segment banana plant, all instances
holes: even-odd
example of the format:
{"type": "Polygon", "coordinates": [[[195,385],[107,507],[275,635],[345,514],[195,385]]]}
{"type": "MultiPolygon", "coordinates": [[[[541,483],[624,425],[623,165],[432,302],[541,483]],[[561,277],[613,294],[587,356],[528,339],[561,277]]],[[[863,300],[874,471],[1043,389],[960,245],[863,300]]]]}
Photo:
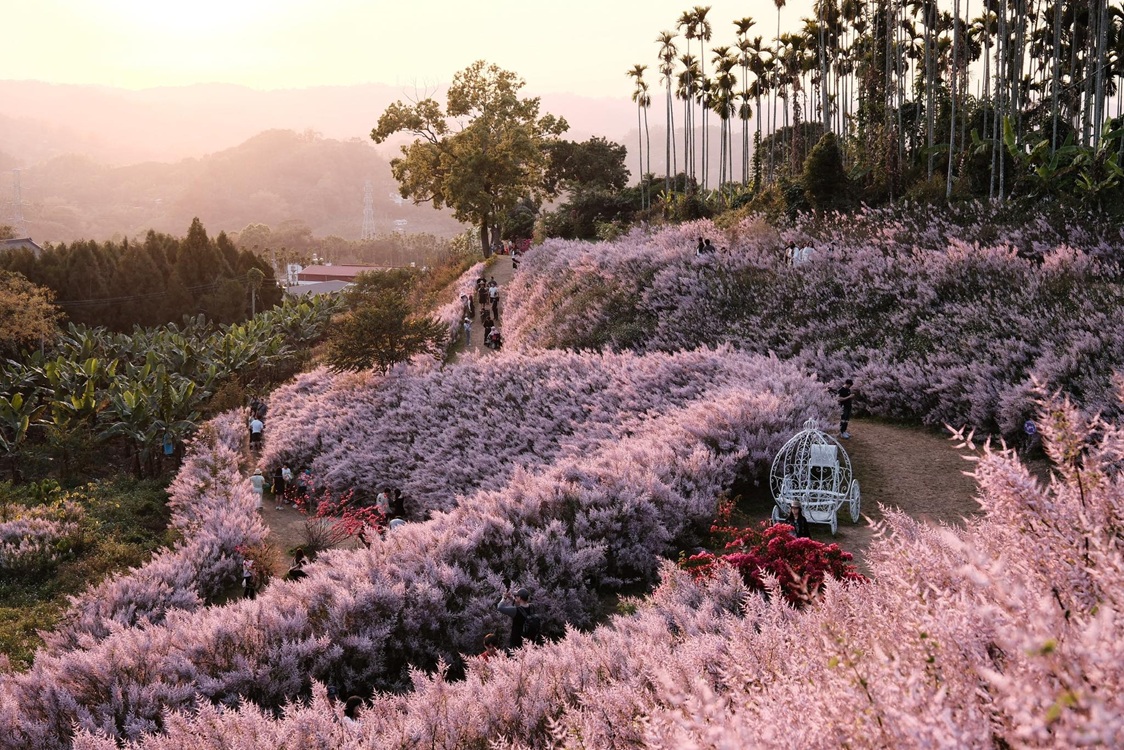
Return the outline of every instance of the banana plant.
{"type": "Polygon", "coordinates": [[[40,416],[45,409],[44,405],[17,392],[9,396],[0,396],[0,447],[10,464],[11,478],[13,482],[18,480],[17,456],[27,439],[30,428],[39,421],[40,416]]]}

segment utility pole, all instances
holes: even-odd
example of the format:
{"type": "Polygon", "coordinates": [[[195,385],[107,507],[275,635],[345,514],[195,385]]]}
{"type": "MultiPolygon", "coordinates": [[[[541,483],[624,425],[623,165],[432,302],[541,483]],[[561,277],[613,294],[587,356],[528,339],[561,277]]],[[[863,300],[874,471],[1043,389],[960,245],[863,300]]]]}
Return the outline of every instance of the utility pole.
{"type": "Polygon", "coordinates": [[[373,185],[372,181],[368,179],[365,183],[364,193],[363,216],[361,235],[361,240],[369,240],[375,238],[375,225],[373,193],[373,185]]]}

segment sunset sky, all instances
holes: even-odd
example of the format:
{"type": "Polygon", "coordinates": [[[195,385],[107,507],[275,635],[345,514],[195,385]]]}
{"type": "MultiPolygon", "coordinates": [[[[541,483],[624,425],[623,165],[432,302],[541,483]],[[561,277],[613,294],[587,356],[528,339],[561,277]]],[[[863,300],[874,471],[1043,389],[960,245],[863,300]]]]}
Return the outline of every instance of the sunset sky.
{"type": "MultiPolygon", "coordinates": [[[[381,0],[190,0],[0,0],[0,14],[5,29],[0,77],[135,88],[222,81],[266,89],[383,82],[409,89],[442,85],[474,60],[483,59],[519,73],[534,92],[567,92],[598,97],[629,97],[632,86],[624,73],[636,63],[649,64],[649,84],[656,87],[656,34],[673,29],[678,16],[692,5],[668,0],[455,0],[416,0],[392,3],[381,0]]],[[[710,14],[715,44],[734,44],[733,20],[750,15],[759,22],[750,34],[770,39],[776,34],[777,12],[773,0],[714,0],[710,14]]],[[[781,13],[785,30],[797,28],[801,16],[811,14],[811,0],[791,0],[781,13]]]]}

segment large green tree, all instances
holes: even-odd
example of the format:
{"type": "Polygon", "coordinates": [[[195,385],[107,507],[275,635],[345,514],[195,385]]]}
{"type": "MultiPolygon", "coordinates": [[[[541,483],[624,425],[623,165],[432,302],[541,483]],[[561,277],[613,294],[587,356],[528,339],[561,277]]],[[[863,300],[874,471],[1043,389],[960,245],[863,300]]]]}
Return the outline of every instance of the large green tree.
{"type": "Polygon", "coordinates": [[[412,104],[394,103],[382,114],[370,137],[379,144],[397,132],[407,132],[417,137],[411,144],[402,147],[402,157],[392,160],[391,167],[403,197],[411,197],[415,203],[431,202],[435,208],[452,207],[456,219],[479,226],[481,246],[485,256],[489,251],[489,231],[498,216],[503,216],[526,196],[538,201],[549,196],[542,180],[549,161],[543,146],[569,128],[565,120],[548,114],[540,116],[539,98],[519,98],[524,81],[515,74],[480,60],[455,75],[448,89],[444,112],[437,101],[428,97],[412,104]]]}
{"type": "Polygon", "coordinates": [[[412,295],[418,276],[408,268],[360,274],[345,296],[349,309],[333,321],[328,343],[328,363],[335,371],[358,371],[373,367],[384,373],[393,365],[419,355],[438,358],[448,337],[448,327],[433,318],[414,314],[412,295]]]}

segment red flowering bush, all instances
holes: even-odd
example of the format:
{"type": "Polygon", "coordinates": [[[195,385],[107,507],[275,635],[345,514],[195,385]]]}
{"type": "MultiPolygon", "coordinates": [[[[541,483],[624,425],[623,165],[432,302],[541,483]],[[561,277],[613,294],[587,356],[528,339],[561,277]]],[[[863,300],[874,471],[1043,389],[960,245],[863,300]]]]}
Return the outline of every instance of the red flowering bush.
{"type": "Polygon", "coordinates": [[[305,493],[292,496],[294,505],[306,518],[306,552],[315,553],[335,546],[356,535],[367,544],[364,533],[369,529],[384,531],[388,518],[379,508],[358,503],[352,490],[335,496],[330,489],[323,488],[318,491],[311,488],[305,493]]]}
{"type": "Polygon", "coordinates": [[[759,526],[739,528],[728,525],[733,504],[723,502],[711,531],[719,540],[726,540],[723,553],[701,552],[682,561],[681,566],[692,574],[696,580],[712,577],[720,566],[730,566],[737,570],[748,587],[757,591],[766,591],[770,588],[769,581],[774,578],[778,588],[791,605],[800,606],[813,601],[819,596],[825,577],[830,576],[838,580],[863,582],[867,580],[851,562],[853,556],[833,543],[827,544],[807,538],[796,537],[792,526],[783,523],[769,526],[763,521],[759,526]]]}

